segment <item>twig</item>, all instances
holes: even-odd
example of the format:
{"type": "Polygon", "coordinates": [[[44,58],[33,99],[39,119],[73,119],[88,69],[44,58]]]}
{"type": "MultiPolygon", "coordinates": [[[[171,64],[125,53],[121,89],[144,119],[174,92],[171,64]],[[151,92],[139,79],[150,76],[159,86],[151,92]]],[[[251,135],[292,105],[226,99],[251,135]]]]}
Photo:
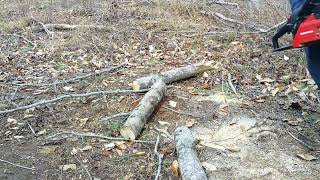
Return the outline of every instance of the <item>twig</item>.
{"type": "Polygon", "coordinates": [[[88,178],[89,180],[93,180],[93,179],[87,167],[81,162],[79,158],[74,155],[74,157],[78,162],[81,166],[86,172],[88,176],[88,178]]]}
{"type": "Polygon", "coordinates": [[[176,113],[179,114],[190,116],[194,117],[194,115],[190,113],[179,111],[173,109],[165,106],[162,107],[164,108],[171,111],[176,113]]]}
{"type": "Polygon", "coordinates": [[[104,122],[109,121],[113,119],[121,119],[119,118],[124,119],[126,119],[129,115],[130,117],[131,112],[128,112],[124,113],[120,113],[106,117],[102,118],[100,121],[100,122],[104,122]]]}
{"type": "Polygon", "coordinates": [[[30,129],[35,136],[36,134],[33,128],[28,121],[27,124],[30,129]]]}
{"type": "Polygon", "coordinates": [[[69,83],[81,80],[88,78],[92,76],[95,76],[100,75],[104,73],[108,73],[112,72],[116,70],[127,66],[127,62],[123,63],[113,67],[103,69],[93,73],[85,74],[87,75],[78,76],[73,78],[60,81],[58,81],[48,84],[36,84],[26,83],[22,84],[12,83],[5,83],[9,85],[20,86],[32,86],[36,87],[43,86],[49,86],[69,83]]]}
{"type": "Polygon", "coordinates": [[[0,158],[0,162],[3,162],[14,166],[22,168],[22,169],[33,170],[33,171],[37,169],[33,168],[32,168],[20,165],[14,163],[1,159],[0,158]]]}
{"type": "Polygon", "coordinates": [[[106,91],[102,91],[92,92],[81,94],[69,94],[60,96],[53,99],[46,100],[42,100],[33,104],[28,105],[15,108],[16,109],[12,109],[1,111],[0,110],[0,114],[5,114],[14,112],[28,109],[42,105],[43,105],[56,102],[62,100],[67,99],[84,97],[95,96],[109,95],[120,94],[142,93],[146,92],[150,89],[144,89],[140,90],[124,90],[106,91]]]}
{"type": "Polygon", "coordinates": [[[220,1],[221,0],[217,1],[211,1],[207,2],[208,5],[213,4],[225,5],[234,6],[237,8],[239,8],[239,4],[235,3],[220,1]]]}
{"type": "Polygon", "coordinates": [[[174,140],[174,137],[168,133],[170,132],[167,131],[167,129],[162,129],[155,127],[154,129],[158,132],[160,133],[171,140],[174,140]]]}
{"type": "Polygon", "coordinates": [[[51,139],[57,136],[62,135],[71,135],[83,137],[97,138],[110,140],[123,141],[129,141],[139,143],[153,144],[156,142],[152,141],[135,140],[125,139],[127,138],[121,138],[105,136],[92,133],[81,133],[69,131],[62,131],[64,132],[60,132],[46,138],[45,140],[51,139]]]}
{"type": "Polygon", "coordinates": [[[30,44],[34,47],[36,46],[36,44],[24,37],[20,35],[14,34],[0,34],[0,36],[12,36],[20,38],[24,40],[30,44]]]}
{"type": "Polygon", "coordinates": [[[306,147],[310,150],[314,151],[315,149],[316,148],[312,147],[306,143],[296,137],[290,132],[287,130],[288,133],[292,138],[300,143],[306,147]]]}
{"type": "Polygon", "coordinates": [[[154,180],[158,180],[161,172],[162,159],[161,155],[158,151],[158,149],[157,151],[160,141],[160,135],[158,135],[157,138],[154,150],[154,154],[158,157],[158,166],[157,173],[154,179],[154,180]]]}
{"type": "Polygon", "coordinates": [[[232,74],[228,73],[228,83],[230,87],[235,94],[237,93],[236,90],[236,89],[232,83],[231,75],[232,74]]]}
{"type": "Polygon", "coordinates": [[[275,25],[268,29],[264,32],[262,33],[267,33],[277,28],[287,22],[288,21],[283,21],[275,25]]]}

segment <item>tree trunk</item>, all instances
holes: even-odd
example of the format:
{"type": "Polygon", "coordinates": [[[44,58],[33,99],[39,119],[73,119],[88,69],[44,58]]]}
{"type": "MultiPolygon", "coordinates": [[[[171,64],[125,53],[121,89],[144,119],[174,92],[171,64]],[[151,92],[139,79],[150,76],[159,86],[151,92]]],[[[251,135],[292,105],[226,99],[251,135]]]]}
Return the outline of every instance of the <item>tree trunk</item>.
{"type": "Polygon", "coordinates": [[[132,88],[135,90],[150,88],[160,75],[160,77],[163,78],[164,82],[167,84],[177,81],[193,77],[197,75],[198,74],[203,73],[206,71],[213,70],[211,69],[216,69],[217,67],[212,65],[211,61],[210,63],[204,63],[186,66],[171,70],[163,72],[159,73],[161,74],[146,76],[148,77],[143,77],[135,80],[132,84],[132,88]]]}
{"type": "Polygon", "coordinates": [[[122,137],[135,140],[142,130],[148,119],[151,115],[160,102],[165,93],[166,87],[166,85],[160,77],[151,88],[145,95],[141,102],[139,103],[138,107],[133,110],[121,129],[120,132],[122,137]]]}
{"type": "Polygon", "coordinates": [[[175,131],[175,138],[176,148],[178,156],[179,167],[182,179],[183,180],[207,180],[207,177],[203,168],[198,158],[193,146],[194,144],[194,140],[191,131],[186,127],[178,127],[175,131]]]}

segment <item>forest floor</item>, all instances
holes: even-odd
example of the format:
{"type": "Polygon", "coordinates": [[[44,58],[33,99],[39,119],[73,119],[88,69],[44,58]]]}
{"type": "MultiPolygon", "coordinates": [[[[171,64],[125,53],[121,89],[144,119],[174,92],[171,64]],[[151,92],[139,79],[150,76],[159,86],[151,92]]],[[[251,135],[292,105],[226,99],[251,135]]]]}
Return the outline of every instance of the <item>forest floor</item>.
{"type": "Polygon", "coordinates": [[[302,50],[273,53],[270,38],[275,30],[264,31],[283,20],[288,12],[287,6],[281,6],[281,1],[266,1],[256,9],[240,1],[233,1],[236,5],[195,3],[191,1],[101,1],[97,0],[79,1],[14,1],[1,2],[0,11],[0,179],[154,179],[158,166],[154,156],[154,144],[146,143],[154,140],[161,134],[159,150],[163,160],[160,179],[178,179],[174,163],[177,158],[172,137],[175,129],[179,126],[189,126],[197,140],[196,149],[210,179],[319,179],[320,169],[320,110],[315,86],[307,72],[302,50]],[[130,85],[135,79],[146,75],[201,62],[210,62],[219,65],[219,69],[206,72],[196,77],[171,84],[162,102],[147,123],[139,139],[146,142],[130,142],[85,136],[92,133],[115,138],[120,137],[119,130],[123,122],[122,118],[101,121],[107,117],[115,114],[129,112],[135,108],[143,97],[143,93],[91,96],[80,98],[71,98],[5,114],[3,111],[66,95],[104,91],[131,89],[130,85]],[[94,27],[80,26],[71,29],[51,29],[49,24],[94,25],[94,27]],[[110,72],[100,73],[104,69],[127,63],[110,72]],[[221,18],[217,12],[235,21],[231,21],[221,18]],[[91,76],[76,80],[88,74],[91,76]]]}

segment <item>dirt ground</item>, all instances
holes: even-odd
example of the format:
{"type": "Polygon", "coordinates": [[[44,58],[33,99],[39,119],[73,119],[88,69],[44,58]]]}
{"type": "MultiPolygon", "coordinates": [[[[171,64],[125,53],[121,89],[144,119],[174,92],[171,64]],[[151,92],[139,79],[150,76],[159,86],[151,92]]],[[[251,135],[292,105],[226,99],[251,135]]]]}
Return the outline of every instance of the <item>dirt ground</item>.
{"type": "MultiPolygon", "coordinates": [[[[196,77],[171,84],[166,93],[165,97],[146,125],[139,139],[146,142],[130,142],[83,136],[92,133],[115,138],[120,137],[119,131],[125,118],[116,118],[106,121],[101,120],[115,114],[129,112],[135,108],[143,97],[143,93],[91,96],[83,98],[71,98],[10,113],[0,113],[0,179],[148,179],[154,179],[158,167],[157,160],[154,156],[154,143],[149,143],[161,135],[159,150],[163,160],[160,179],[179,179],[172,165],[177,158],[172,137],[176,128],[184,125],[190,128],[198,142],[195,146],[209,179],[319,179],[320,169],[320,110],[315,86],[307,72],[302,50],[273,53],[270,42],[274,29],[267,30],[286,18],[289,10],[287,1],[266,1],[258,3],[233,0],[234,5],[207,3],[203,1],[160,1],[138,0],[128,1],[72,0],[62,1],[15,0],[0,2],[0,112],[68,94],[76,94],[110,90],[129,89],[134,79],[158,72],[201,62],[212,62],[219,65],[219,69],[207,72],[196,77]],[[55,29],[47,28],[51,24],[62,24],[81,25],[73,29],[55,29]],[[94,74],[103,69],[116,66],[126,61],[129,65],[115,69],[110,73],[94,74]],[[67,81],[90,73],[94,75],[77,81],[67,81]],[[229,21],[220,18],[215,12],[237,21],[229,21]]],[[[284,42],[289,42],[290,38],[285,38],[284,42]]]]}

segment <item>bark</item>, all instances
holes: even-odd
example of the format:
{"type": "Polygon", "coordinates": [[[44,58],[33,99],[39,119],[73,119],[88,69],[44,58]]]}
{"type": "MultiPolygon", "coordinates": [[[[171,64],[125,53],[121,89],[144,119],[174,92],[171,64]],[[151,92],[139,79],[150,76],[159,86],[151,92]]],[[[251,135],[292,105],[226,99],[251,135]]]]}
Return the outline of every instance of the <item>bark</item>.
{"type": "Polygon", "coordinates": [[[160,102],[165,93],[166,88],[166,84],[164,82],[161,78],[158,78],[158,79],[148,92],[146,93],[144,97],[136,108],[133,110],[121,129],[120,132],[122,137],[135,140],[142,130],[148,119],[151,115],[160,102]]]}
{"type": "Polygon", "coordinates": [[[212,70],[218,68],[215,66],[213,66],[211,62],[209,63],[204,63],[186,66],[171,70],[163,72],[159,74],[153,75],[148,76],[137,79],[132,83],[132,87],[134,90],[143,89],[152,86],[159,76],[163,79],[166,84],[168,84],[177,81],[189,78],[194,77],[198,74],[203,73],[206,71],[212,70]]]}
{"type": "Polygon", "coordinates": [[[191,131],[186,127],[178,127],[175,131],[175,138],[176,148],[178,156],[179,167],[182,179],[183,180],[207,180],[207,177],[194,149],[194,140],[191,131]]]}

